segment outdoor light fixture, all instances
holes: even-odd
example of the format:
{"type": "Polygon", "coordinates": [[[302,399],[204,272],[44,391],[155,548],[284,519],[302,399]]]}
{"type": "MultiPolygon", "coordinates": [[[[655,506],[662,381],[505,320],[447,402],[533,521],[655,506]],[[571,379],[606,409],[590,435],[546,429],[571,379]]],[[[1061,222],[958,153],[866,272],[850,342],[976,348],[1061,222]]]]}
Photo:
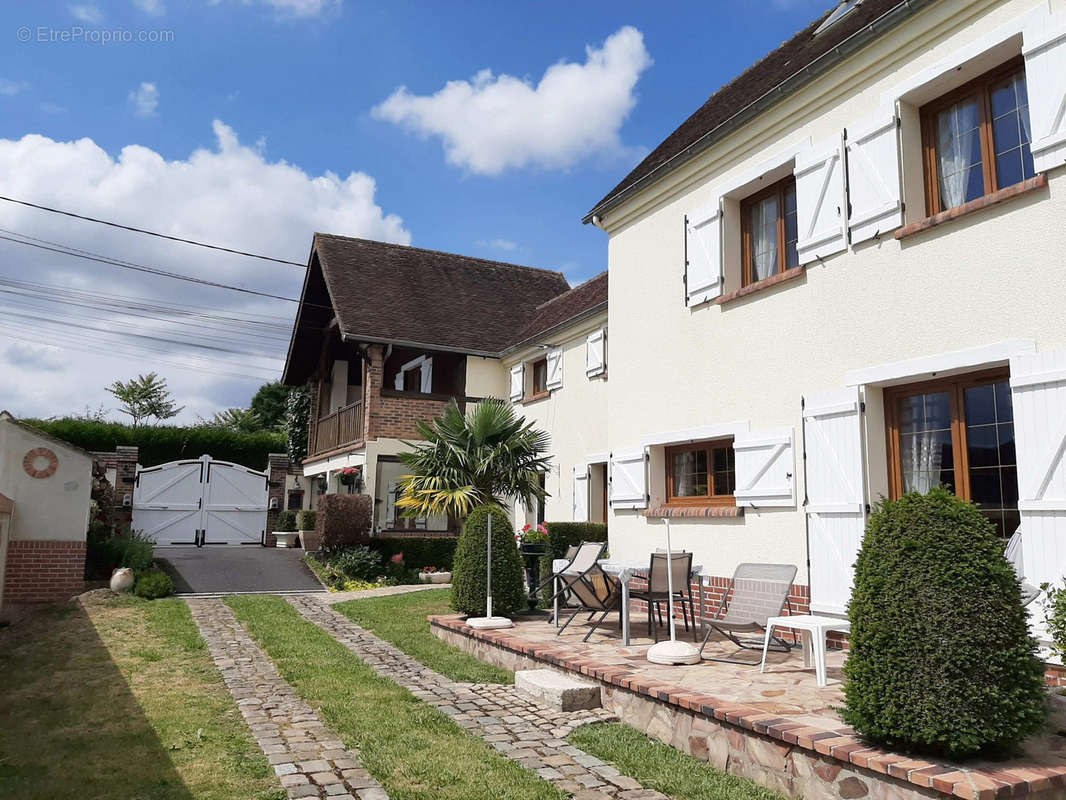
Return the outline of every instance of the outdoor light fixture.
{"type": "Polygon", "coordinates": [[[132,496],[128,493],[123,495],[122,503],[123,507],[130,507],[132,504],[132,496]]]}
{"type": "Polygon", "coordinates": [[[271,497],[269,500],[269,510],[277,510],[279,505],[277,497],[271,497]]]}

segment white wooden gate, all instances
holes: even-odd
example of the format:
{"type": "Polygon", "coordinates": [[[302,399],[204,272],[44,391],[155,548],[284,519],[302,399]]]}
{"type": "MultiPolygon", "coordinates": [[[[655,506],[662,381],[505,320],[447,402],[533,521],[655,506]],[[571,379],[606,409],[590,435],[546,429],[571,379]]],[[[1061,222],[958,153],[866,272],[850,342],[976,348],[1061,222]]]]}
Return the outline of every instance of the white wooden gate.
{"type": "Polygon", "coordinates": [[[171,545],[264,544],[268,501],[267,474],[203,455],[200,459],[177,461],[138,470],[133,501],[133,528],[142,532],[161,546],[171,545]]]}

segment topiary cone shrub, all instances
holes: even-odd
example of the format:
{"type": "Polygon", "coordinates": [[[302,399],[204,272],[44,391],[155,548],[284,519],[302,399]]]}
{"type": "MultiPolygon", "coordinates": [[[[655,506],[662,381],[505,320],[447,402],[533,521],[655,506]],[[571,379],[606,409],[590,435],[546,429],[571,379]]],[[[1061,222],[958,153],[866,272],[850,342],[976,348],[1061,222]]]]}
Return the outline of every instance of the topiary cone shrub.
{"type": "Polygon", "coordinates": [[[473,510],[466,519],[459,536],[454,558],[452,581],[452,605],[455,610],[473,617],[486,616],[487,519],[492,515],[492,559],[493,615],[506,615],[526,606],[522,564],[509,517],[498,507],[483,506],[473,510]]]}
{"type": "Polygon", "coordinates": [[[1038,729],[1045,719],[1044,669],[1029,631],[1016,574],[1004,557],[1002,543],[977,507],[940,488],[925,495],[914,493],[879,503],[871,516],[857,561],[849,617],[851,622],[850,651],[844,667],[845,721],[866,737],[892,747],[956,758],[1013,751],[1021,740],[1038,729]]]}

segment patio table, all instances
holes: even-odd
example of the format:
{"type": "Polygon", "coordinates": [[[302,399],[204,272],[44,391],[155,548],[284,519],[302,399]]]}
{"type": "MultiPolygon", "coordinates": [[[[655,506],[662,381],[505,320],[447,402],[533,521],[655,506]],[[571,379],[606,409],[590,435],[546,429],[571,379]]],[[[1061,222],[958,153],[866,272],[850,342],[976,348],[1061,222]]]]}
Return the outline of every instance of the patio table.
{"type": "Polygon", "coordinates": [[[827,686],[826,669],[826,634],[831,631],[850,632],[850,622],[845,619],[807,614],[803,615],[770,617],[767,622],[760,672],[765,672],[767,650],[772,631],[776,627],[787,627],[803,632],[804,666],[809,668],[813,656],[817,687],[827,686]]]}
{"type": "MultiPolygon", "coordinates": [[[[649,570],[649,561],[627,561],[611,559],[602,559],[598,563],[602,570],[607,574],[617,578],[621,584],[622,590],[621,626],[624,645],[630,645],[630,600],[629,579],[636,576],[646,577],[649,570]]],[[[694,577],[699,580],[699,616],[700,624],[699,629],[702,634],[704,622],[704,599],[702,566],[693,564],[690,573],[690,580],[694,577]]],[[[555,577],[553,587],[556,594],[559,590],[558,575],[578,574],[562,572],[569,563],[568,559],[553,559],[552,568],[555,577]]],[[[559,601],[557,596],[554,602],[554,619],[557,627],[559,618],[559,601]]]]}

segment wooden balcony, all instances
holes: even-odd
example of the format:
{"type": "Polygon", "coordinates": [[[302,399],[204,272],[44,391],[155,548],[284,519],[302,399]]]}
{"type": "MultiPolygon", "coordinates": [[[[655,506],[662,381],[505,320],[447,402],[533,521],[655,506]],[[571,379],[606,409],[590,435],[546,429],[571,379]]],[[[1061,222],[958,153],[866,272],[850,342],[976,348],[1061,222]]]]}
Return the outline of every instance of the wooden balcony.
{"type": "Polygon", "coordinates": [[[359,400],[337,410],[319,419],[316,426],[314,440],[309,450],[309,455],[316,455],[332,451],[363,440],[363,401],[359,400]]]}

